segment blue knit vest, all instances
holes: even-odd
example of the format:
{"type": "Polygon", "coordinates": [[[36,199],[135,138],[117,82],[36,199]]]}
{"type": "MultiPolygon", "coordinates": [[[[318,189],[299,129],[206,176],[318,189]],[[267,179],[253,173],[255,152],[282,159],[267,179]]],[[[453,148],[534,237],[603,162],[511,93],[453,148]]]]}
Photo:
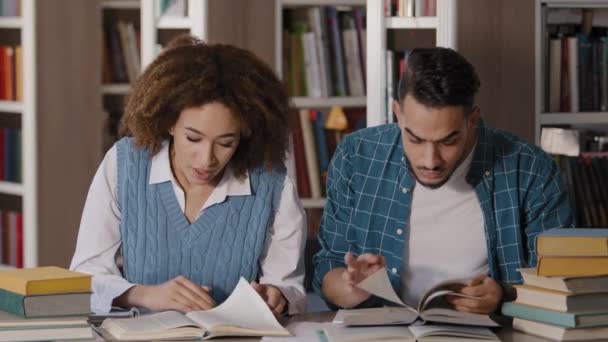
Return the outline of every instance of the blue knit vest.
{"type": "Polygon", "coordinates": [[[232,291],[241,276],[250,281],[257,280],[259,271],[259,261],[265,243],[267,227],[272,224],[282,191],[285,177],[284,169],[270,171],[260,168],[249,171],[252,194],[248,196],[228,196],[224,202],[208,207],[196,221],[190,224],[180,207],[170,181],[157,184],[149,184],[151,157],[150,150],[135,148],[133,138],[123,138],[117,144],[117,189],[121,220],[120,226],[125,277],[128,281],[138,284],[160,284],[181,275],[202,286],[212,287],[211,295],[217,303],[223,302],[232,291]]]}

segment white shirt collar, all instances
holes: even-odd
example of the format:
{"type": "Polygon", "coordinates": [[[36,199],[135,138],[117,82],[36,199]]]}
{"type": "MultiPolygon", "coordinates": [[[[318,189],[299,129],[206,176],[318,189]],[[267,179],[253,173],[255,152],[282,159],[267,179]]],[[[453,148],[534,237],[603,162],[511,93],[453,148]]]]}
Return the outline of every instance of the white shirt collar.
{"type": "MultiPolygon", "coordinates": [[[[227,196],[240,196],[251,195],[251,187],[249,174],[247,172],[243,178],[236,177],[231,167],[227,166],[224,171],[222,178],[207,201],[207,204],[222,202],[227,196]]],[[[164,141],[159,152],[152,157],[149,180],[149,184],[157,184],[170,181],[175,185],[179,184],[172,174],[169,153],[169,141],[164,141]]]]}

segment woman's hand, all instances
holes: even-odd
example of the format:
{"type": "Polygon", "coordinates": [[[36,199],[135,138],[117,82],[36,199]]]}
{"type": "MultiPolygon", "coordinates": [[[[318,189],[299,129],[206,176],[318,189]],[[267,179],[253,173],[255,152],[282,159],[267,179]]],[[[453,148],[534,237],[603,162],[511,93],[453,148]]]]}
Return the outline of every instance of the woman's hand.
{"type": "Polygon", "coordinates": [[[122,307],[128,307],[135,306],[144,307],[154,311],[176,310],[185,313],[192,311],[208,310],[216,306],[210,295],[211,288],[204,286],[202,287],[182,276],[177,277],[159,285],[136,285],[115,300],[115,304],[122,307]]]}
{"type": "Polygon", "coordinates": [[[251,284],[253,288],[257,291],[276,317],[282,316],[287,307],[287,301],[279,289],[271,285],[264,284],[260,284],[256,282],[252,282],[251,284]]]}

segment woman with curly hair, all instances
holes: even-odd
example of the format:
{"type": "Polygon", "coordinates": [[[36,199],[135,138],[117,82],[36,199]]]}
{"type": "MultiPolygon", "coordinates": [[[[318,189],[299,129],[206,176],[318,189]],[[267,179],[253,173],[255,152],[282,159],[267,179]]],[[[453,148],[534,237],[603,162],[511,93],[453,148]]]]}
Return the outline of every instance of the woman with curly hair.
{"type": "Polygon", "coordinates": [[[242,276],[251,282],[275,315],[302,311],[304,306],[303,276],[303,249],[306,238],[304,214],[293,184],[286,174],[283,162],[288,144],[288,97],[282,84],[268,67],[251,53],[229,45],[208,45],[187,35],[174,40],[145,70],[135,83],[128,98],[122,122],[126,135],[108,151],[93,180],[86,200],[71,269],[93,275],[92,309],[97,312],[108,312],[113,307],[143,307],[153,310],[177,310],[184,312],[209,309],[225,300],[242,276]],[[122,274],[116,261],[118,254],[123,256],[122,274]]]}

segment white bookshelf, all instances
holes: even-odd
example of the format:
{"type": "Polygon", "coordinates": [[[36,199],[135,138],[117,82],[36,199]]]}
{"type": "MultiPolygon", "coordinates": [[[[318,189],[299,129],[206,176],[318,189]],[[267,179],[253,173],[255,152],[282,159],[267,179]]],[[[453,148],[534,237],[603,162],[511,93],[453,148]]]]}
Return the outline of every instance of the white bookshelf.
{"type": "MultiPolygon", "coordinates": [[[[34,0],[21,0],[21,17],[0,17],[0,30],[11,29],[20,30],[20,43],[23,53],[23,70],[21,70],[23,77],[22,84],[23,102],[9,101],[0,101],[0,112],[19,115],[20,124],[22,135],[22,163],[21,167],[22,173],[22,183],[16,183],[4,181],[0,181],[0,194],[20,197],[23,219],[23,259],[24,267],[32,267],[38,264],[38,227],[37,208],[38,204],[37,195],[37,169],[36,96],[36,12],[34,0]]],[[[14,268],[7,265],[0,265],[1,269],[14,268]]]]}
{"type": "Polygon", "coordinates": [[[536,0],[535,9],[535,140],[536,144],[540,144],[541,130],[543,125],[570,125],[574,128],[591,128],[608,132],[608,112],[563,112],[557,113],[545,111],[545,97],[548,93],[548,89],[545,89],[545,56],[548,45],[543,39],[547,39],[545,34],[546,24],[544,16],[544,12],[549,9],[568,8],[581,9],[579,8],[604,9],[608,9],[608,0],[536,0]]]}
{"type": "MultiPolygon", "coordinates": [[[[365,0],[275,0],[275,69],[280,78],[283,74],[282,66],[283,54],[283,42],[282,38],[284,17],[282,11],[297,8],[305,8],[323,6],[335,6],[364,7],[369,3],[365,0]]],[[[367,100],[366,96],[335,96],[318,98],[314,97],[309,97],[295,96],[291,98],[293,106],[298,109],[314,109],[327,110],[334,107],[353,108],[360,108],[367,106],[367,100]]],[[[301,198],[303,207],[309,209],[323,209],[326,202],[326,198],[301,198]]],[[[289,151],[287,164],[290,177],[295,181],[295,168],[293,158],[293,151],[289,151]]]]}
{"type": "Polygon", "coordinates": [[[385,124],[388,120],[386,93],[386,76],[387,30],[400,30],[431,29],[435,30],[435,42],[437,46],[448,47],[456,49],[457,27],[457,5],[456,0],[437,0],[437,17],[385,17],[384,1],[367,0],[367,66],[366,70],[367,74],[367,126],[373,126],[385,124]]]}
{"type": "Polygon", "coordinates": [[[159,0],[151,0],[142,2],[141,9],[141,62],[143,68],[151,62],[156,56],[158,52],[158,42],[159,30],[188,30],[190,34],[202,40],[207,40],[208,36],[208,30],[207,26],[208,20],[208,0],[186,0],[187,4],[187,16],[183,17],[177,16],[161,16],[160,12],[159,0]]]}

